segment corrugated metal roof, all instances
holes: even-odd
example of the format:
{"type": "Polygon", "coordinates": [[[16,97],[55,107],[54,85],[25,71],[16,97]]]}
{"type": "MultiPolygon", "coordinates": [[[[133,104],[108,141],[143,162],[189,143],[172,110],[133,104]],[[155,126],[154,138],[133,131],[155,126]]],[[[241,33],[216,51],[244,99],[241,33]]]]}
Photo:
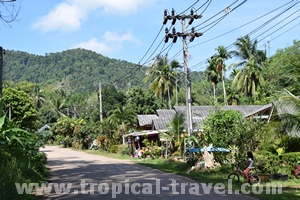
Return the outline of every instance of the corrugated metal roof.
{"type": "Polygon", "coordinates": [[[138,118],[137,116],[139,126],[148,126],[146,125],[150,126],[152,125],[152,121],[158,118],[158,116],[154,114],[149,114],[147,115],[138,115],[138,118]]]}
{"type": "Polygon", "coordinates": [[[153,120],[154,129],[157,130],[163,130],[167,129],[168,124],[171,122],[171,119],[162,118],[158,118],[158,119],[153,120]]]}
{"type": "MultiPolygon", "coordinates": [[[[153,122],[153,129],[156,130],[166,130],[171,121],[177,112],[181,112],[182,113],[186,116],[187,111],[187,107],[185,106],[174,106],[174,109],[170,109],[166,110],[161,109],[156,111],[157,115],[138,115],[138,118],[140,126],[151,125],[153,122]]],[[[203,121],[207,116],[216,112],[217,108],[214,106],[192,106],[192,118],[194,129],[200,130],[203,125],[203,121]]],[[[253,116],[254,115],[261,112],[271,108],[273,104],[267,104],[269,105],[239,106],[224,106],[219,109],[226,110],[235,110],[240,111],[243,115],[245,117],[253,116]]],[[[187,118],[185,123],[186,125],[187,123],[187,118]]]]}
{"type": "Polygon", "coordinates": [[[156,111],[159,118],[170,119],[171,119],[175,116],[176,112],[174,109],[165,109],[163,110],[158,110],[156,111]]]}
{"type": "MultiPolygon", "coordinates": [[[[192,122],[194,127],[193,128],[197,130],[201,129],[204,120],[208,115],[213,114],[218,110],[215,106],[192,106],[192,122]]],[[[233,110],[240,111],[243,115],[245,117],[251,116],[264,110],[268,109],[272,107],[272,103],[267,105],[263,105],[237,106],[224,106],[220,108],[222,110],[233,110]]],[[[187,107],[185,106],[174,106],[174,108],[177,112],[181,112],[185,114],[185,117],[187,112],[187,107]]],[[[187,120],[186,118],[186,123],[184,124],[187,124],[187,120]]],[[[187,127],[188,126],[184,127],[187,128],[187,127]]]]}

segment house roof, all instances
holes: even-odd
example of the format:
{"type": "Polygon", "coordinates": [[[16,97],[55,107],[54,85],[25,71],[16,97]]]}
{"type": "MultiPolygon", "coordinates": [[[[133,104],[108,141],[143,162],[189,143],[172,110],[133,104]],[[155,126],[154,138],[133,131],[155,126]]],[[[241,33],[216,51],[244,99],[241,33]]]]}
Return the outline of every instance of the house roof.
{"type": "Polygon", "coordinates": [[[171,119],[175,116],[176,112],[174,109],[163,109],[165,110],[160,109],[162,110],[157,110],[156,112],[159,118],[170,119],[171,119]]]}
{"type": "MultiPolygon", "coordinates": [[[[258,113],[263,110],[268,109],[272,107],[272,104],[268,104],[268,105],[242,106],[224,106],[220,108],[223,110],[235,110],[239,111],[244,115],[242,116],[247,117],[258,113]]],[[[207,117],[209,115],[215,113],[216,109],[216,107],[214,106],[192,106],[192,117],[200,117],[203,119],[207,117]]],[[[181,112],[185,114],[186,114],[187,111],[186,106],[174,106],[174,108],[176,111],[177,112],[181,112]]]]}
{"type": "Polygon", "coordinates": [[[40,133],[44,131],[49,131],[50,130],[50,126],[47,124],[44,125],[44,126],[39,129],[38,128],[38,133],[40,133]]]}
{"type": "Polygon", "coordinates": [[[146,115],[138,115],[137,118],[139,126],[152,126],[152,121],[158,118],[158,116],[154,114],[148,114],[146,115]]]}
{"type": "MultiPolygon", "coordinates": [[[[187,110],[187,106],[174,106],[174,109],[164,109],[166,110],[161,109],[156,111],[156,115],[138,115],[138,122],[140,126],[143,126],[152,124],[152,130],[166,130],[169,124],[177,112],[182,112],[186,117],[187,110]]],[[[203,125],[203,121],[207,116],[216,112],[216,106],[192,106],[192,118],[194,129],[200,130],[203,125]]],[[[227,110],[236,110],[241,112],[245,118],[253,116],[261,113],[265,114],[266,111],[272,109],[272,103],[267,105],[241,106],[224,106],[220,109],[227,110]]],[[[185,123],[187,125],[187,118],[185,123]]]]}
{"type": "Polygon", "coordinates": [[[129,136],[137,136],[148,135],[152,135],[159,134],[159,132],[155,130],[154,131],[144,130],[146,131],[135,132],[124,135],[125,138],[129,136]]]}

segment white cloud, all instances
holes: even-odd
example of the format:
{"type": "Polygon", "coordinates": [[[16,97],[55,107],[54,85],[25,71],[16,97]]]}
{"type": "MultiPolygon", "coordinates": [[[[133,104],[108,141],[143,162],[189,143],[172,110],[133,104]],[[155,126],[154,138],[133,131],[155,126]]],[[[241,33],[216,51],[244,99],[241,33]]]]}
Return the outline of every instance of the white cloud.
{"type": "Polygon", "coordinates": [[[93,10],[102,10],[106,13],[110,13],[116,15],[126,15],[136,13],[139,7],[157,1],[155,0],[83,0],[65,0],[59,4],[51,11],[46,15],[42,17],[35,22],[33,26],[35,29],[39,29],[44,32],[59,30],[65,32],[73,31],[79,29],[82,23],[87,17],[89,12],[93,10]]]}
{"type": "Polygon", "coordinates": [[[85,18],[86,14],[83,12],[81,12],[81,8],[76,5],[72,5],[64,3],[61,3],[53,10],[46,15],[39,19],[33,26],[34,28],[39,29],[44,32],[46,32],[56,30],[60,30],[64,32],[72,31],[80,28],[81,24],[81,23],[85,18]]]}
{"type": "Polygon", "coordinates": [[[101,41],[100,41],[96,38],[95,37],[90,39],[89,41],[80,43],[73,46],[72,48],[82,48],[94,51],[99,53],[104,54],[110,53],[116,51],[120,51],[123,47],[124,43],[129,42],[138,45],[142,44],[142,42],[136,38],[134,36],[131,32],[122,35],[114,32],[107,31],[103,36],[101,41]]]}

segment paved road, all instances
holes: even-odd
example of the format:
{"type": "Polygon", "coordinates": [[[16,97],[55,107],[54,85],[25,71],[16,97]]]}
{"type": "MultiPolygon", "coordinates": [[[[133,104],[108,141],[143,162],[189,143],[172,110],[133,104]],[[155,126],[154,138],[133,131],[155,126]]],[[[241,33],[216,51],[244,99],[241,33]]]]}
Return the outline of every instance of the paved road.
{"type": "Polygon", "coordinates": [[[254,199],[248,196],[237,194],[228,194],[229,192],[216,187],[214,188],[205,187],[199,183],[188,178],[164,172],[144,166],[135,164],[129,161],[114,159],[58,147],[56,146],[47,146],[40,150],[48,155],[48,165],[51,174],[49,184],[61,184],[61,186],[66,186],[65,183],[71,184],[69,194],[55,193],[55,185],[53,185],[51,194],[44,195],[42,199],[81,199],[85,200],[98,199],[113,199],[113,198],[125,200],[156,200],[163,199],[181,200],[185,199],[190,200],[198,199],[213,200],[224,200],[229,199],[233,200],[246,199],[254,199]],[[217,194],[218,191],[224,194],[217,194]]]}

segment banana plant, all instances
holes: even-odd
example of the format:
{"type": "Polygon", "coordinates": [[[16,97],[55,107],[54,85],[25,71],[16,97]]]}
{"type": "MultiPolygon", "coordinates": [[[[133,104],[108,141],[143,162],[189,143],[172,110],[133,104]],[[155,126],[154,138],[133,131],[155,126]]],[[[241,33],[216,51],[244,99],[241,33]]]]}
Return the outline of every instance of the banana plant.
{"type": "Polygon", "coordinates": [[[21,140],[19,136],[25,136],[25,137],[30,135],[30,133],[25,130],[15,127],[9,123],[9,120],[6,114],[3,109],[3,101],[4,100],[0,99],[0,149],[7,145],[15,144],[19,146],[25,147],[21,140]]]}

